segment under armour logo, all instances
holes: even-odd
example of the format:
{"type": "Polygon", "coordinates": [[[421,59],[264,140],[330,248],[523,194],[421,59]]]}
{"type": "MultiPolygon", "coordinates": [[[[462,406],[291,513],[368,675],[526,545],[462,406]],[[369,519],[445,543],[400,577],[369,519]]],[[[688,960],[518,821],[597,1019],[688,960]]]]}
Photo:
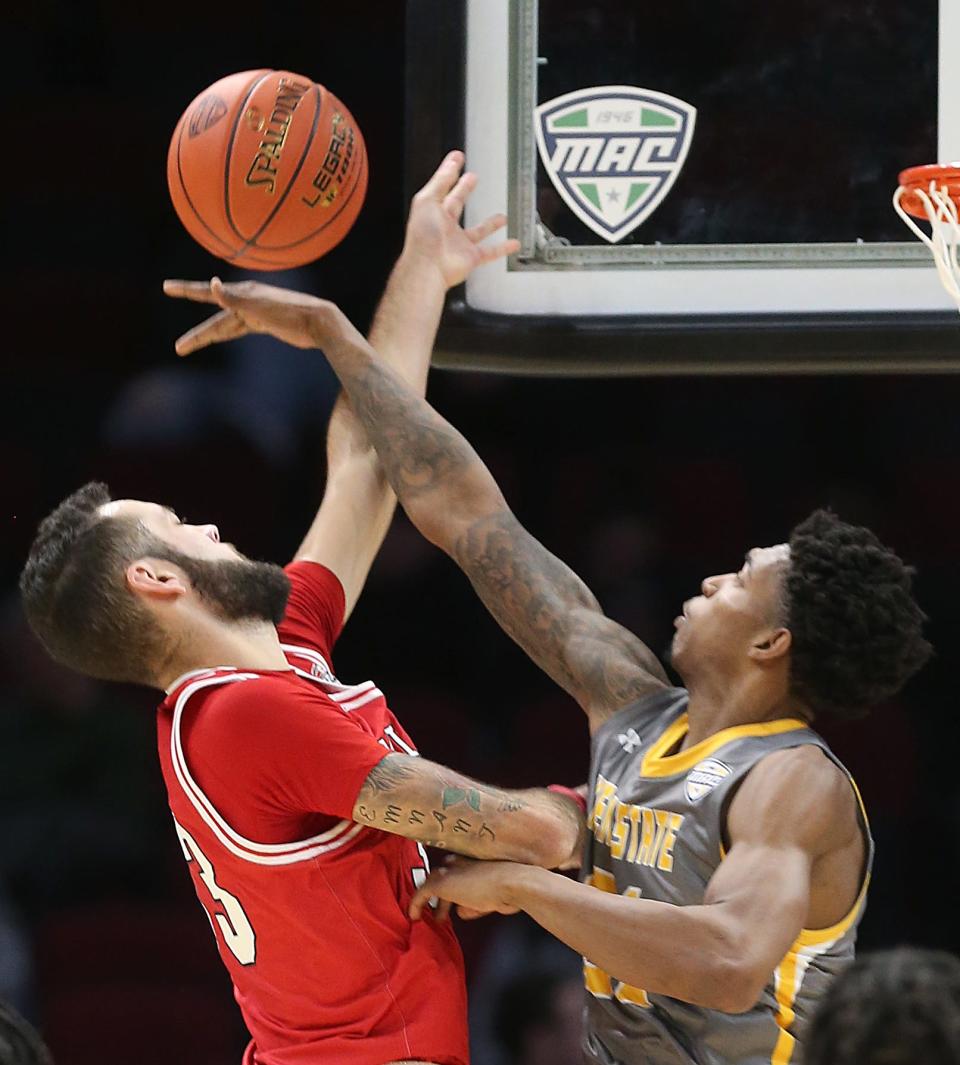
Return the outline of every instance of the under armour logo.
{"type": "Polygon", "coordinates": [[[641,738],[634,728],[629,728],[626,732],[618,735],[617,739],[626,753],[631,754],[641,745],[641,738]]]}

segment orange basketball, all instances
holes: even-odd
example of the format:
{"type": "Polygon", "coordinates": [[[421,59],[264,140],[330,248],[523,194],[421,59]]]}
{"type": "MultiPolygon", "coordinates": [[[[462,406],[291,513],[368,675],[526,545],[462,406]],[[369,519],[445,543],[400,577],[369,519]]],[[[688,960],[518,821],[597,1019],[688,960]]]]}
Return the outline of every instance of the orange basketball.
{"type": "Polygon", "coordinates": [[[192,238],[213,254],[236,265],[257,270],[275,270],[299,266],[319,258],[341,241],[355,221],[365,198],[368,170],[365,142],[350,112],[328,89],[299,74],[265,69],[235,73],[214,83],[194,100],[180,118],[170,142],[167,166],[168,185],[176,212],[192,238]]]}

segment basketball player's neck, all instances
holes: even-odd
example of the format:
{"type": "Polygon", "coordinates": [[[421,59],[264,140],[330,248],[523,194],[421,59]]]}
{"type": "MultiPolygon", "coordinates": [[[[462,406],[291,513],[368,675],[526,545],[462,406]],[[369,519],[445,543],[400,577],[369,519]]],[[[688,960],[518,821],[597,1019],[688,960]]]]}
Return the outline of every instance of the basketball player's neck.
{"type": "Polygon", "coordinates": [[[688,713],[689,729],[679,749],[686,749],[727,728],[793,717],[805,718],[806,714],[798,701],[790,696],[785,684],[763,673],[753,673],[739,676],[718,678],[708,677],[700,678],[687,684],[689,695],[688,713]]]}
{"type": "Polygon", "coordinates": [[[165,690],[179,677],[192,671],[228,665],[243,670],[286,670],[290,668],[282,649],[276,627],[269,621],[223,622],[218,620],[194,629],[183,631],[174,645],[172,652],[157,675],[157,686],[165,690]]]}

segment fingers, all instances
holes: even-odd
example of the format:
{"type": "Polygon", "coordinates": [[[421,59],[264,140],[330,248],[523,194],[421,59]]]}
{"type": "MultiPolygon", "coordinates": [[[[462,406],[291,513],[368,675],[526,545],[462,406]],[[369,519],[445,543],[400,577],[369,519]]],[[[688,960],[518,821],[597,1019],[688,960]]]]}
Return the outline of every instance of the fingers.
{"type": "Polygon", "coordinates": [[[506,225],[508,220],[505,214],[499,213],[491,216],[475,226],[463,230],[473,243],[479,243],[490,235],[506,225]]]}
{"type": "Polygon", "coordinates": [[[464,920],[475,920],[488,915],[489,911],[478,910],[463,906],[458,905],[456,911],[459,917],[464,920]]]}
{"type": "Polygon", "coordinates": [[[190,281],[175,279],[168,279],[163,282],[163,290],[166,295],[175,298],[181,298],[196,302],[216,304],[218,301],[211,291],[211,284],[207,282],[190,281]]]}
{"type": "Polygon", "coordinates": [[[435,912],[436,921],[443,922],[448,921],[452,903],[447,900],[440,900],[435,912]]]}
{"type": "Polygon", "coordinates": [[[437,896],[437,885],[446,873],[445,869],[441,867],[430,874],[424,882],[415,893],[411,900],[408,910],[411,920],[419,920],[425,907],[431,898],[437,896]]]}
{"type": "MultiPolygon", "coordinates": [[[[515,237],[495,244],[478,246],[479,264],[495,261],[509,255],[514,254],[520,250],[520,242],[515,237]]],[[[491,234],[503,228],[507,223],[507,216],[503,214],[495,214],[477,225],[466,230],[466,234],[472,242],[478,245],[491,234]]]]}
{"type": "Polygon", "coordinates": [[[464,155],[462,151],[456,150],[448,153],[432,176],[417,195],[418,198],[431,199],[442,202],[455,186],[464,162],[464,155]]]}
{"type": "Polygon", "coordinates": [[[490,915],[496,913],[504,915],[510,915],[520,913],[519,907],[512,907],[502,906],[495,910],[480,910],[458,905],[456,911],[459,917],[464,920],[476,920],[490,915]]]}
{"type": "Polygon", "coordinates": [[[179,356],[185,356],[211,344],[237,338],[247,333],[247,327],[241,318],[231,310],[222,310],[181,336],[176,342],[175,349],[179,356]]]}
{"type": "Polygon", "coordinates": [[[500,243],[492,245],[479,247],[478,250],[480,257],[479,261],[481,264],[494,261],[518,252],[521,246],[519,240],[512,238],[500,243]]]}
{"type": "Polygon", "coordinates": [[[471,172],[462,174],[453,189],[446,196],[443,203],[443,207],[454,220],[458,222],[461,217],[467,200],[477,184],[477,175],[471,172]]]}
{"type": "MultiPolygon", "coordinates": [[[[235,305],[238,301],[233,297],[232,291],[228,291],[227,287],[218,276],[214,276],[211,280],[210,285],[211,294],[216,302],[225,308],[235,305]]],[[[251,286],[248,282],[244,289],[249,290],[251,286]]],[[[231,290],[239,286],[233,285],[231,290]]]]}

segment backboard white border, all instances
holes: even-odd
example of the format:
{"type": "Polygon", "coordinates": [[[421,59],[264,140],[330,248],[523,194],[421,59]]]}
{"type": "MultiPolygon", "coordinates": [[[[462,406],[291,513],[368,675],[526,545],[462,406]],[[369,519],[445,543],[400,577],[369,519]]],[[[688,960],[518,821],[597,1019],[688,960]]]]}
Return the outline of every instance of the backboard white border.
{"type": "MultiPolygon", "coordinates": [[[[713,315],[834,313],[955,310],[955,305],[939,284],[933,265],[813,267],[809,268],[702,267],[573,269],[516,270],[503,260],[475,272],[467,281],[466,300],[472,309],[498,313],[560,316],[589,315],[713,315]]],[[[505,208],[509,200],[510,0],[467,0],[466,144],[467,164],[481,179],[467,209],[468,225],[505,208]]],[[[960,42],[960,0],[940,0],[939,160],[960,159],[960,75],[949,42],[960,42]]],[[[904,166],[931,160],[904,160],[904,166]]]]}

